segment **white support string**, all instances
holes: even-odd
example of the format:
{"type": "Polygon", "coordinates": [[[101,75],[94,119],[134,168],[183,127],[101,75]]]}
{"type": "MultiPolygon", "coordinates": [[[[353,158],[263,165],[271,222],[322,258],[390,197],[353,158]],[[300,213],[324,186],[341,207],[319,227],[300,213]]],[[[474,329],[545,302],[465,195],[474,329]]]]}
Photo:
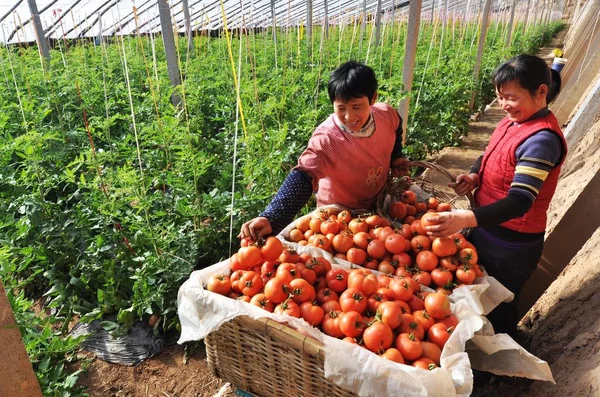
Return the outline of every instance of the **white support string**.
{"type": "MultiPolygon", "coordinates": [[[[236,102],[236,112],[234,134],[234,143],[233,164],[231,194],[231,200],[229,212],[230,214],[229,241],[229,256],[232,257],[233,237],[233,221],[234,215],[235,193],[236,172],[237,168],[236,166],[237,162],[237,149],[239,124],[240,108],[240,101],[239,97],[241,77],[241,66],[243,41],[243,36],[240,26],[239,42],[238,65],[237,94],[239,99],[236,102]]],[[[242,8],[241,12],[243,13],[243,1],[242,4],[242,8]]]]}

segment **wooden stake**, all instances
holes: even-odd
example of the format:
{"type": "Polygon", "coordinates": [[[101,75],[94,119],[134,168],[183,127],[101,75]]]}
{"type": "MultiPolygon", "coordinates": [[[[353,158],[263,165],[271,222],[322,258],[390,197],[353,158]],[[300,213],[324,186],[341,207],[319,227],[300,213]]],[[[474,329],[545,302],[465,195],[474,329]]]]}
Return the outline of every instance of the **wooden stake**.
{"type": "Polygon", "coordinates": [[[421,15],[422,0],[414,0],[409,3],[409,16],[406,41],[405,50],[405,56],[402,75],[403,81],[403,95],[407,96],[399,102],[398,109],[399,113],[402,119],[403,134],[402,141],[403,145],[406,145],[407,123],[410,97],[408,96],[412,88],[415,61],[421,15]]]}

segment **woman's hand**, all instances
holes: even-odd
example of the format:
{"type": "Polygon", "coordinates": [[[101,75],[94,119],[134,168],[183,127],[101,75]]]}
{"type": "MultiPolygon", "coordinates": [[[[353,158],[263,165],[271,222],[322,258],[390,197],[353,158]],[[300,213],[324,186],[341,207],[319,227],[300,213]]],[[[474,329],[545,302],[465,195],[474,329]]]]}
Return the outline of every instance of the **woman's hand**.
{"type": "Polygon", "coordinates": [[[408,166],[409,160],[406,158],[401,157],[394,160],[393,160],[391,164],[392,174],[393,177],[402,177],[408,175],[409,175],[409,168],[408,166]]]}
{"type": "Polygon", "coordinates": [[[456,210],[454,211],[442,212],[436,213],[437,216],[427,219],[435,225],[424,227],[428,235],[435,237],[445,237],[457,232],[465,228],[473,227],[477,227],[477,221],[473,212],[468,210],[456,210]]]}
{"type": "Polygon", "coordinates": [[[269,220],[265,217],[257,217],[243,224],[241,231],[238,236],[239,239],[248,238],[255,242],[261,238],[271,233],[272,233],[272,227],[269,220]]]}
{"type": "Polygon", "coordinates": [[[463,196],[470,192],[477,187],[479,182],[479,178],[477,174],[473,173],[468,175],[466,174],[461,174],[457,176],[456,181],[448,184],[448,186],[454,189],[457,194],[463,196]]]}

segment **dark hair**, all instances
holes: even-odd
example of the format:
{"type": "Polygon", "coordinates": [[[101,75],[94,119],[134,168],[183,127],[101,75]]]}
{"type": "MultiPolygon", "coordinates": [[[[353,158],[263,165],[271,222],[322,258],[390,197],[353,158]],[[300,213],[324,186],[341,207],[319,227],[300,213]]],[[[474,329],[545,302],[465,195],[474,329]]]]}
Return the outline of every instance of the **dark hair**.
{"type": "Polygon", "coordinates": [[[343,101],[347,101],[353,98],[368,97],[370,102],[374,97],[377,91],[378,83],[372,68],[356,61],[348,61],[340,66],[332,72],[328,84],[328,92],[330,100],[333,103],[335,99],[339,99],[343,101]]]}
{"type": "Polygon", "coordinates": [[[561,85],[561,79],[559,73],[550,69],[544,60],[534,55],[521,54],[507,61],[498,67],[492,74],[492,83],[497,90],[503,85],[512,81],[517,81],[520,86],[527,89],[533,96],[537,91],[542,83],[548,85],[548,91],[545,102],[549,103],[553,101],[560,91],[561,85]]]}

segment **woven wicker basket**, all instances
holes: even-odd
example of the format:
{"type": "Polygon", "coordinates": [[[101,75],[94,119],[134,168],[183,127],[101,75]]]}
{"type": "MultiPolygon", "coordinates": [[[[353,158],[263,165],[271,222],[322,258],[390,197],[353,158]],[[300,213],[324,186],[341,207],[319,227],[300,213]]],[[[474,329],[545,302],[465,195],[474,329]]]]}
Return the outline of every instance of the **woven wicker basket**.
{"type": "MultiPolygon", "coordinates": [[[[433,183],[422,177],[413,178],[405,177],[400,178],[390,178],[379,195],[376,200],[376,210],[377,214],[391,221],[393,221],[387,212],[386,207],[386,198],[388,195],[395,199],[399,199],[402,193],[406,190],[413,184],[418,186],[427,193],[441,200],[450,204],[456,209],[469,209],[474,207],[473,195],[469,192],[466,197],[468,201],[466,205],[459,203],[461,196],[448,194],[437,187],[433,183]]],[[[418,161],[413,161],[408,164],[411,167],[420,167],[433,170],[443,175],[448,178],[449,182],[454,182],[456,179],[456,175],[454,175],[441,166],[432,162],[418,161]]]]}
{"type": "Polygon", "coordinates": [[[207,359],[210,368],[214,375],[255,396],[307,396],[348,397],[356,395],[343,389],[324,377],[324,354],[323,345],[317,341],[298,332],[291,328],[272,320],[264,318],[256,320],[246,316],[239,316],[224,324],[216,331],[211,332],[205,340],[207,359]]]}

